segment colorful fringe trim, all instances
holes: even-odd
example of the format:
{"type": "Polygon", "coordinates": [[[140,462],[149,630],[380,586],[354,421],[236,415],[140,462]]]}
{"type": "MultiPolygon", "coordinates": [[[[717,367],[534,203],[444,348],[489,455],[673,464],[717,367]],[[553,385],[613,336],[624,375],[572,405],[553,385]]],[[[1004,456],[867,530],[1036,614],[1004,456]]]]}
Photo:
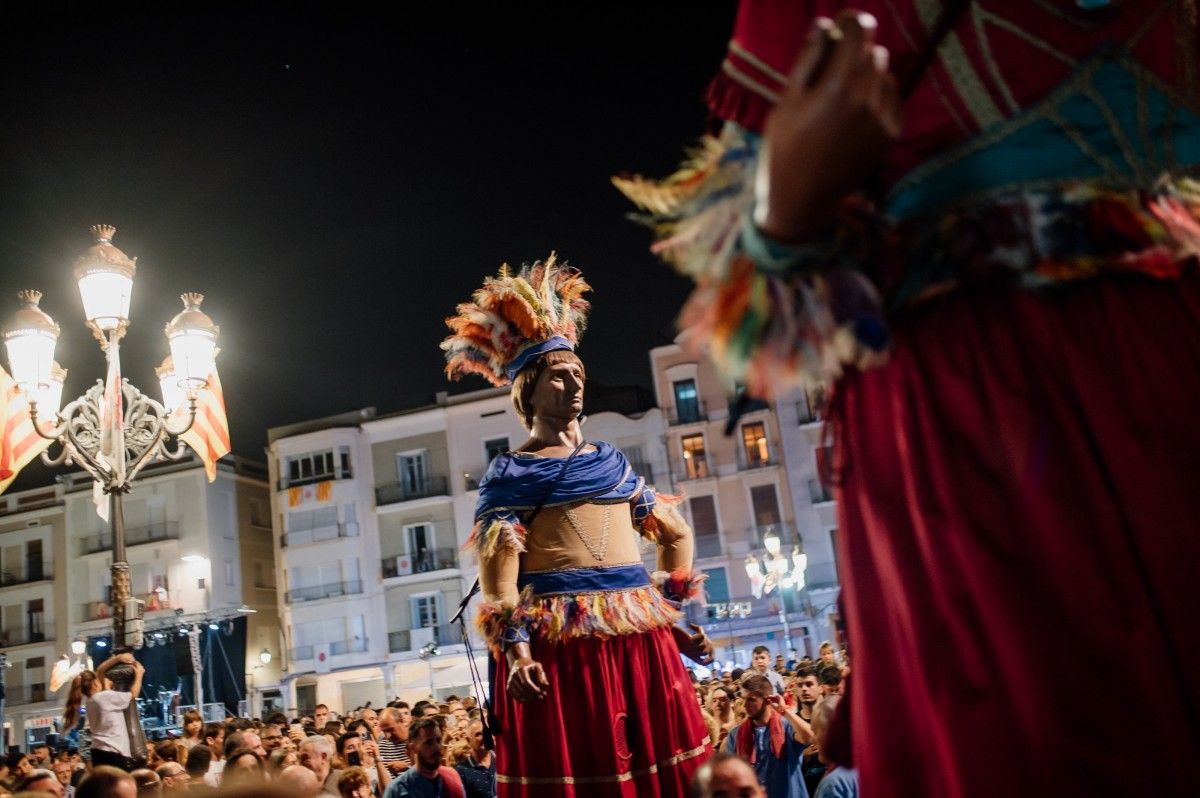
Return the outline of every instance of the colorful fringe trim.
{"type": "Polygon", "coordinates": [[[893,313],[963,285],[1003,281],[1030,289],[1113,274],[1135,274],[1162,279],[1176,278],[1200,259],[1200,181],[1167,175],[1144,190],[1118,190],[1085,181],[991,195],[936,216],[907,220],[897,227],[861,196],[848,197],[838,208],[836,232],[827,240],[800,247],[785,247],[765,239],[751,222],[758,137],[728,123],[718,138],[706,138],[674,175],[657,182],[638,177],[613,179],[616,187],[647,213],[634,218],[654,228],[656,240],[651,249],[697,282],[678,319],[688,349],[709,356],[728,380],[744,384],[751,396],[769,398],[798,385],[827,384],[847,367],[870,368],[885,363],[891,340],[882,295],[893,313]]]}
{"type": "Polygon", "coordinates": [[[503,517],[491,516],[478,519],[462,549],[464,551],[475,549],[480,557],[492,557],[503,547],[518,553],[525,552],[525,539],[527,531],[522,524],[515,520],[517,516],[511,515],[503,517]]]}
{"type": "Polygon", "coordinates": [[[564,642],[575,638],[596,636],[602,638],[638,633],[674,624],[682,615],[653,585],[634,589],[578,594],[535,595],[527,587],[516,608],[504,609],[490,603],[482,603],[475,623],[493,651],[499,652],[505,628],[526,625],[530,632],[552,643],[564,642]]]}
{"type": "Polygon", "coordinates": [[[635,523],[639,528],[644,538],[656,542],[661,542],[664,531],[668,531],[671,526],[680,523],[686,523],[674,508],[681,504],[684,498],[682,495],[654,494],[654,500],[648,512],[639,520],[635,512],[635,523]]]}
{"type": "Polygon", "coordinates": [[[657,571],[651,574],[651,581],[667,600],[678,606],[693,600],[703,598],[703,585],[708,576],[703,573],[695,571],[686,567],[680,567],[669,572],[657,571]]]}

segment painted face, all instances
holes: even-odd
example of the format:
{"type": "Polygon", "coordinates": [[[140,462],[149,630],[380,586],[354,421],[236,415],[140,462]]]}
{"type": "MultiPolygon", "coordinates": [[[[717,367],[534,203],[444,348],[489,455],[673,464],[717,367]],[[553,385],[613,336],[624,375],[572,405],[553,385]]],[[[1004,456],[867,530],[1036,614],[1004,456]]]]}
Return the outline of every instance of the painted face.
{"type": "Polygon", "coordinates": [[[582,411],[584,382],[582,366],[574,360],[548,365],[539,377],[531,396],[531,400],[534,416],[564,419],[576,418],[582,411]]]}

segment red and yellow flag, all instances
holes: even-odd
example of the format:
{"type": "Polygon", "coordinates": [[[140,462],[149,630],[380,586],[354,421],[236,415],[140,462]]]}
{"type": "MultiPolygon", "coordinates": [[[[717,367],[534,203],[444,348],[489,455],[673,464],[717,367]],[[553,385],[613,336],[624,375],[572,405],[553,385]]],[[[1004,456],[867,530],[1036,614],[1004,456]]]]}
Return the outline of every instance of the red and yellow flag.
{"type": "Polygon", "coordinates": [[[15,478],[22,468],[47,447],[50,441],[38,435],[33,426],[27,398],[19,389],[16,383],[4,369],[0,367],[0,493],[4,492],[15,478]]]}
{"type": "Polygon", "coordinates": [[[195,451],[204,463],[206,473],[210,482],[215,481],[217,460],[231,451],[229,432],[221,384],[215,368],[209,378],[207,386],[198,393],[196,416],[190,429],[181,436],[182,440],[195,451]]]}

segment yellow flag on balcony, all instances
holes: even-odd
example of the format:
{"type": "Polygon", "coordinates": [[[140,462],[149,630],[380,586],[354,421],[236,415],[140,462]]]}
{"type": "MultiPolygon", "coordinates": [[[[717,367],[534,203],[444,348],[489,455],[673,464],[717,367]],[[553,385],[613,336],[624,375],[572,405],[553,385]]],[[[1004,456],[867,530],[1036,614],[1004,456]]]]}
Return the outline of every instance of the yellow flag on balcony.
{"type": "Polygon", "coordinates": [[[217,461],[231,451],[229,432],[221,384],[215,367],[206,385],[198,394],[196,415],[191,428],[181,436],[182,440],[197,453],[203,462],[209,483],[215,480],[217,461]]]}
{"type": "Polygon", "coordinates": [[[322,502],[329,501],[331,497],[332,482],[330,479],[316,484],[316,500],[322,502]]]}
{"type": "Polygon", "coordinates": [[[34,428],[27,399],[7,372],[0,366],[0,493],[4,492],[22,469],[49,445],[50,441],[40,436],[34,428]]]}

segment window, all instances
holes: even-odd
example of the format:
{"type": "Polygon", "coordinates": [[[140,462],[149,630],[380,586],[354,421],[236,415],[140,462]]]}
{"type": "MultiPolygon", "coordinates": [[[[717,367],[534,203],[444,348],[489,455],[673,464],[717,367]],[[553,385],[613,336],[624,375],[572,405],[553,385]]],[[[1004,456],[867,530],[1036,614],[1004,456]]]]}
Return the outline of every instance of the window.
{"type": "Polygon", "coordinates": [[[770,459],[765,430],[765,425],[761,422],[756,422],[742,425],[742,440],[745,462],[748,467],[758,467],[766,465],[770,459]]]}
{"type": "Polygon", "coordinates": [[[681,439],[684,461],[684,470],[688,479],[695,479],[704,478],[709,475],[706,458],[704,436],[700,434],[686,436],[681,439]]]}
{"type": "Polygon", "coordinates": [[[269,528],[269,515],[262,499],[255,497],[251,497],[248,502],[249,508],[249,523],[253,526],[261,528],[269,528]]]}
{"type": "Polygon", "coordinates": [[[424,450],[408,452],[397,454],[398,481],[406,495],[417,495],[427,492],[428,484],[428,452],[424,450]]]}
{"type": "Polygon", "coordinates": [[[726,570],[723,566],[718,568],[704,569],[703,572],[707,577],[704,585],[706,600],[711,603],[728,602],[730,598],[726,570]]]}
{"type": "Polygon", "coordinates": [[[343,479],[348,479],[352,477],[350,454],[350,447],[342,445],[339,449],[339,466],[340,468],[338,476],[343,479]]]}
{"type": "Polygon", "coordinates": [[[755,486],[750,488],[752,508],[755,526],[759,529],[760,537],[770,531],[774,531],[783,541],[785,537],[781,525],[781,520],[775,485],[769,484],[765,485],[755,486]]]}
{"type": "Polygon", "coordinates": [[[289,458],[287,462],[287,481],[289,485],[305,484],[335,478],[333,450],[308,453],[289,458]]]}
{"type": "Polygon", "coordinates": [[[718,524],[714,498],[710,496],[696,496],[689,499],[690,508],[694,533],[698,537],[714,537],[718,535],[718,524]]]}
{"type": "Polygon", "coordinates": [[[405,536],[408,548],[407,550],[411,557],[414,572],[424,572],[435,570],[437,565],[435,553],[434,530],[432,524],[424,523],[404,526],[405,536]]]}
{"type": "Polygon", "coordinates": [[[257,559],[254,563],[254,570],[255,586],[259,588],[272,589],[276,588],[275,581],[275,572],[272,562],[257,559]]]}
{"type": "Polygon", "coordinates": [[[509,440],[506,436],[502,438],[488,439],[484,444],[486,459],[489,464],[499,455],[509,451],[509,440]]]}
{"type": "Polygon", "coordinates": [[[688,379],[674,382],[673,387],[678,423],[689,423],[702,420],[701,410],[695,380],[688,379]]]}
{"type": "Polygon", "coordinates": [[[40,641],[44,639],[44,603],[42,599],[35,599],[28,602],[28,640],[33,641],[40,641]]]}
{"type": "Polygon", "coordinates": [[[411,618],[411,628],[424,628],[438,626],[440,617],[438,603],[438,595],[433,593],[410,596],[411,618]]]}

